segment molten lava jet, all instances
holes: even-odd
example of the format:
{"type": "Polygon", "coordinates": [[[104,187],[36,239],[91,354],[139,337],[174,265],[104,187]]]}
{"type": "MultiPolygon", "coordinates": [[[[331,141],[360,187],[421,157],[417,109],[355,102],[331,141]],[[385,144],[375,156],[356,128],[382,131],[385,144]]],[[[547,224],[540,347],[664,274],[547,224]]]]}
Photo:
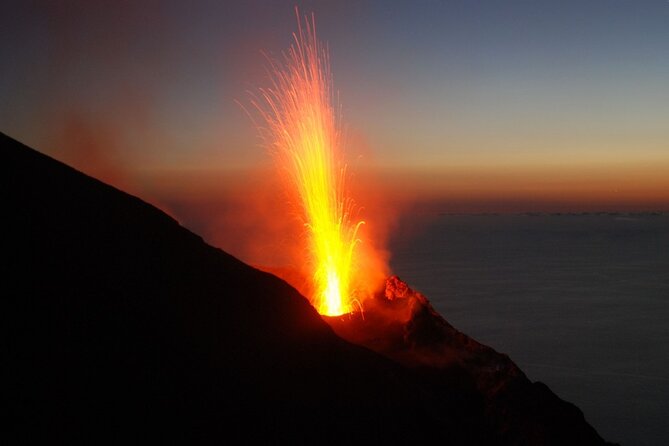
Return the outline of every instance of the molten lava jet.
{"type": "Polygon", "coordinates": [[[308,276],[313,278],[312,291],[308,297],[319,313],[331,316],[349,313],[361,307],[365,291],[370,286],[364,285],[366,272],[360,270],[360,257],[358,246],[361,241],[359,228],[365,223],[356,217],[358,208],[347,190],[347,168],[344,158],[341,126],[332,87],[332,79],[327,48],[317,40],[314,16],[306,17],[304,27],[297,10],[298,32],[293,34],[294,42],[284,57],[284,62],[270,61],[271,87],[260,90],[260,95],[251,101],[266,125],[259,128],[266,146],[273,155],[298,207],[298,213],[302,220],[307,247],[307,260],[308,276]]]}

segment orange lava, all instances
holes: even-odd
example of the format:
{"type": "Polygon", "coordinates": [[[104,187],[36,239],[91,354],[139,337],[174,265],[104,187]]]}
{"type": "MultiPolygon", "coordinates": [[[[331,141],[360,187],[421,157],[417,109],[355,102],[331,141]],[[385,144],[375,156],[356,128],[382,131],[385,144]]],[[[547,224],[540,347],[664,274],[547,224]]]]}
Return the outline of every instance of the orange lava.
{"type": "Polygon", "coordinates": [[[293,34],[295,40],[281,62],[270,61],[271,87],[260,90],[260,96],[251,102],[259,111],[265,126],[260,128],[265,143],[275,159],[295,199],[303,225],[308,261],[302,262],[313,280],[313,291],[309,297],[313,306],[323,315],[334,316],[352,312],[360,307],[364,290],[370,287],[364,284],[366,273],[360,270],[362,264],[370,264],[369,260],[360,262],[359,229],[365,223],[356,217],[358,209],[347,190],[347,170],[342,147],[342,135],[339,116],[334,96],[327,48],[317,40],[314,15],[305,18],[304,27],[296,7],[298,31],[293,34]]]}

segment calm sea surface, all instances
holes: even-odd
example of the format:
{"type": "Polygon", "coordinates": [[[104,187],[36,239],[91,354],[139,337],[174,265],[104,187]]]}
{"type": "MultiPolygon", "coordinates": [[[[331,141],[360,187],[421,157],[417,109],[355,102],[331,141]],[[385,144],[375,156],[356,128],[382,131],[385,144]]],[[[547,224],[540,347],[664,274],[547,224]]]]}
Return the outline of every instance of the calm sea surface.
{"type": "Polygon", "coordinates": [[[562,398],[579,406],[587,419],[605,439],[627,445],[652,445],[669,444],[669,214],[660,215],[644,214],[550,215],[434,215],[430,224],[417,229],[409,222],[402,223],[390,244],[392,270],[415,289],[426,295],[436,309],[455,327],[481,342],[509,355],[531,380],[544,382],[562,398]]]}

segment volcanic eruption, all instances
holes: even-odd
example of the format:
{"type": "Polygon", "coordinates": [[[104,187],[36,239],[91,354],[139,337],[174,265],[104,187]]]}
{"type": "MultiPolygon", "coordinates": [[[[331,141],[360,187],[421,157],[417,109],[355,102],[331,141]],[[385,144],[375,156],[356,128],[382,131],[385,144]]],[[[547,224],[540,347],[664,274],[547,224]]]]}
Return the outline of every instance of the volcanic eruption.
{"type": "Polygon", "coordinates": [[[425,383],[438,382],[439,391],[433,394],[442,406],[440,410],[471,428],[471,444],[494,444],[499,438],[505,444],[531,444],[550,444],[553,439],[560,439],[557,444],[570,444],[574,438],[580,444],[602,444],[602,440],[583,419],[580,411],[559,399],[543,384],[531,382],[509,358],[458,331],[433,309],[428,299],[394,275],[390,275],[381,255],[364,239],[362,231],[366,224],[359,216],[359,208],[350,193],[341,125],[341,112],[333,90],[328,50],[317,38],[314,14],[304,17],[304,25],[296,7],[298,27],[291,46],[280,61],[268,57],[271,85],[252,97],[251,102],[263,122],[258,128],[268,151],[272,154],[303,229],[304,250],[295,264],[303,266],[298,275],[308,278],[309,285],[297,284],[290,273],[273,271],[301,291],[337,335],[350,342],[367,348],[407,368],[425,383]],[[470,425],[471,419],[484,418],[483,426],[470,425]],[[565,431],[562,419],[575,426],[565,431]],[[526,425],[530,412],[537,422],[526,425]]]}
{"type": "Polygon", "coordinates": [[[0,133],[0,145],[7,174],[0,177],[9,198],[8,230],[4,231],[8,257],[6,322],[9,344],[2,362],[8,365],[9,401],[15,438],[41,434],[60,443],[99,443],[100,438],[181,438],[183,443],[218,444],[222,442],[301,443],[317,438],[340,444],[371,443],[376,444],[445,442],[456,445],[605,444],[576,407],[558,398],[546,385],[530,381],[511,359],[459,332],[436,312],[425,297],[395,276],[387,277],[384,260],[363,235],[365,225],[349,192],[338,110],[334,100],[326,47],[317,41],[314,16],[299,28],[284,61],[272,63],[273,82],[253,103],[266,123],[261,132],[285,179],[303,227],[305,275],[311,279],[308,304],[292,286],[212,246],[156,208],[39,153],[0,133]]]}
{"type": "Polygon", "coordinates": [[[304,17],[304,26],[296,7],[298,31],[293,34],[293,43],[281,62],[270,59],[271,87],[260,89],[260,94],[251,100],[266,125],[258,127],[267,148],[274,158],[303,225],[303,238],[306,244],[302,274],[311,278],[310,290],[306,293],[319,314],[334,316],[352,312],[361,308],[371,289],[378,288],[378,284],[370,283],[376,275],[362,269],[361,265],[379,262],[362,261],[362,256],[375,256],[374,250],[369,247],[363,250],[358,246],[363,242],[360,228],[366,223],[358,217],[359,210],[347,187],[349,179],[344,155],[340,113],[333,89],[328,50],[317,38],[314,14],[304,17]]]}

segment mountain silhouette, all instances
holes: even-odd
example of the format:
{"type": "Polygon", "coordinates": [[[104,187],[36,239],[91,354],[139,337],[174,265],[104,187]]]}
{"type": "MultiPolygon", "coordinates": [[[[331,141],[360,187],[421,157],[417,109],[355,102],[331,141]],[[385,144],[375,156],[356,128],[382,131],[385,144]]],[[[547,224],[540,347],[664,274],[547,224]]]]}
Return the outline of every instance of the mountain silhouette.
{"type": "MultiPolygon", "coordinates": [[[[321,317],[297,291],[276,276],[263,272],[210,245],[157,208],[0,134],[4,172],[2,179],[4,214],[2,318],[6,341],[3,351],[4,399],[10,415],[8,435],[25,443],[47,439],[51,443],[118,443],[160,441],[195,444],[266,443],[370,443],[440,442],[446,444],[605,444],[576,408],[548,392],[509,389],[503,397],[513,399],[514,415],[507,417],[509,405],[491,403],[467,367],[445,369],[402,359],[348,333],[345,327],[321,317]],[[546,414],[553,414],[547,429],[546,414]]],[[[432,326],[441,316],[432,313],[424,327],[432,326]]],[[[498,379],[486,374],[488,389],[498,379]]],[[[451,335],[442,331],[436,343],[451,335]]],[[[488,361],[492,356],[480,355],[480,362],[488,361]]]]}

